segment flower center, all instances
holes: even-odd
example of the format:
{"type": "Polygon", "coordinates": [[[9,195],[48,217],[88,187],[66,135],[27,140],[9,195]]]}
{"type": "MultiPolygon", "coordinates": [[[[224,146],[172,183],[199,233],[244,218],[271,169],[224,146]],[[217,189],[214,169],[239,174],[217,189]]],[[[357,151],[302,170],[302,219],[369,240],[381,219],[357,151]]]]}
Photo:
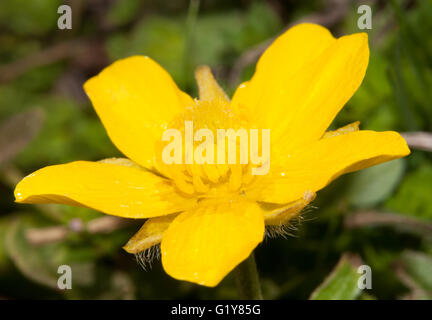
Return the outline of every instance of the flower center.
{"type": "Polygon", "coordinates": [[[246,129],[251,127],[248,119],[236,113],[231,109],[229,100],[214,79],[208,67],[202,67],[197,70],[196,77],[198,81],[200,100],[195,100],[195,104],[187,107],[185,111],[175,117],[169,127],[178,130],[181,134],[181,163],[167,163],[163,157],[164,149],[173,141],[159,140],[155,147],[156,151],[155,167],[163,175],[171,179],[180,192],[190,195],[198,195],[204,198],[241,192],[242,187],[249,185],[256,177],[251,173],[253,165],[249,160],[248,139],[246,135],[246,144],[239,133],[245,133],[246,129]],[[202,163],[187,160],[195,158],[199,149],[204,159],[212,158],[215,160],[202,163]],[[197,140],[197,130],[206,129],[211,138],[207,137],[197,140]],[[220,137],[220,129],[231,130],[232,134],[220,137]],[[188,139],[187,125],[193,125],[192,138],[188,139]],[[224,149],[219,149],[223,142],[224,149]],[[207,147],[201,149],[205,143],[207,147]]]}

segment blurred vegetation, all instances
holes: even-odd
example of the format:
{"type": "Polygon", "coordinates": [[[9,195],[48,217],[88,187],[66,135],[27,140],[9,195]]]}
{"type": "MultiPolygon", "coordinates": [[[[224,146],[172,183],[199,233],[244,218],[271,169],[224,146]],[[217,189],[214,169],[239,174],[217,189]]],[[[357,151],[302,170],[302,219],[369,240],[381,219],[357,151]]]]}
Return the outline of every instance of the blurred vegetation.
{"type": "MultiPolygon", "coordinates": [[[[120,155],[110,141],[82,89],[83,82],[114,60],[136,54],[149,55],[169,71],[181,88],[196,96],[193,73],[198,64],[210,65],[224,88],[231,94],[237,85],[251,76],[261,47],[288,26],[301,20],[323,23],[337,36],[357,32],[358,7],[363,1],[290,0],[252,1],[204,0],[200,1],[110,0],[69,0],[73,13],[73,30],[58,30],[57,25],[59,0],[2,0],[0,6],[0,298],[110,299],[237,298],[235,284],[231,274],[215,290],[177,281],[165,274],[158,260],[151,270],[145,271],[121,247],[138,228],[139,224],[125,224],[109,233],[91,231],[90,224],[104,215],[87,209],[55,205],[18,205],[13,202],[13,189],[16,182],[25,175],[43,166],[77,160],[96,160],[120,155]],[[58,241],[36,245],[29,240],[29,233],[53,226],[68,233],[58,241]],[[73,290],[57,290],[57,267],[63,263],[73,267],[73,290]]],[[[265,298],[316,299],[432,299],[432,153],[414,149],[409,157],[342,177],[320,192],[312,207],[306,212],[293,237],[268,239],[255,250],[265,298]],[[359,292],[355,286],[358,264],[370,265],[373,272],[373,289],[359,292]],[[341,292],[339,283],[347,284],[341,292]]],[[[432,132],[432,1],[387,1],[368,1],[373,10],[373,30],[368,30],[371,50],[370,64],[362,86],[336,119],[334,128],[360,119],[362,129],[432,132]]]]}

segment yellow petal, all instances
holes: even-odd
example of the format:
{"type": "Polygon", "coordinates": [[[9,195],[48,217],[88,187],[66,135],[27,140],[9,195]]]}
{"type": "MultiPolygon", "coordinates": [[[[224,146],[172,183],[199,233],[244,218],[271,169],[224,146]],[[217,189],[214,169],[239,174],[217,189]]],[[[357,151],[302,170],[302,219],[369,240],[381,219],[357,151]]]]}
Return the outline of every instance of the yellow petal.
{"type": "Polygon", "coordinates": [[[155,175],[147,170],[127,165],[81,161],[77,161],[66,164],[45,167],[27,176],[16,186],[15,193],[16,202],[23,203],[56,203],[88,207],[109,214],[129,218],[145,218],[159,216],[181,211],[192,208],[196,200],[181,197],[175,193],[174,189],[168,180],[155,175]]]}
{"type": "Polygon", "coordinates": [[[151,218],[146,221],[140,229],[127,243],[123,248],[127,253],[137,254],[150,248],[155,245],[160,243],[163,235],[167,228],[177,215],[178,214],[172,214],[166,216],[151,218]]]}
{"type": "Polygon", "coordinates": [[[194,104],[193,100],[185,93],[180,91],[168,73],[152,59],[142,56],[134,56],[116,62],[106,68],[98,75],[90,79],[84,84],[84,88],[113,143],[129,158],[143,166],[148,167],[152,166],[155,149],[155,142],[161,139],[162,133],[176,114],[183,111],[186,106],[194,104]]]}
{"type": "Polygon", "coordinates": [[[323,188],[333,180],[342,174],[358,170],[408,155],[410,151],[405,141],[398,133],[390,131],[386,132],[362,131],[358,131],[319,140],[291,154],[287,154],[284,159],[279,159],[280,167],[273,168],[269,174],[259,179],[247,192],[248,196],[261,201],[276,203],[288,203],[302,197],[304,192],[308,190],[315,192],[323,188]]]}
{"type": "Polygon", "coordinates": [[[189,281],[212,287],[217,285],[232,269],[249,256],[258,243],[262,241],[265,229],[262,211],[256,203],[242,200],[221,200],[218,202],[202,201],[197,209],[182,213],[171,223],[162,240],[161,247],[163,267],[168,274],[176,279],[189,281]]]}
{"type": "Polygon", "coordinates": [[[242,109],[248,109],[250,113],[258,115],[259,127],[271,129],[272,141],[272,149],[276,146],[286,152],[290,152],[306,144],[320,139],[336,115],[357,89],[362,81],[368,64],[369,54],[367,36],[364,32],[335,39],[325,28],[311,24],[301,24],[290,29],[276,40],[267,50],[259,60],[256,71],[252,79],[238,88],[232,100],[233,108],[242,109]]]}

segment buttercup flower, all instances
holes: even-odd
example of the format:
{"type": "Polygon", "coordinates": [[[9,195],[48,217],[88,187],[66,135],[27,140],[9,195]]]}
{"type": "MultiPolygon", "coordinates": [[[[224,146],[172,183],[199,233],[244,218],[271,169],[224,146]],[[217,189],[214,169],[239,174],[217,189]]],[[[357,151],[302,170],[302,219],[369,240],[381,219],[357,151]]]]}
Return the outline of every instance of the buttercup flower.
{"type": "Polygon", "coordinates": [[[276,39],[261,57],[252,78],[238,87],[231,101],[216,82],[207,67],[199,67],[196,73],[199,90],[199,99],[193,99],[179,89],[165,70],[149,57],[137,56],[117,61],[86,82],[84,88],[112,141],[128,159],[108,159],[97,162],[81,161],[46,167],[29,175],[18,184],[15,191],[16,201],[22,203],[57,203],[88,207],[112,215],[128,218],[147,219],[142,227],[124,247],[127,252],[138,254],[160,244],[162,264],[166,272],[174,278],[211,286],[217,285],[231,270],[248,257],[263,239],[266,226],[280,226],[288,223],[315,197],[315,193],[343,174],[405,156],[410,152],[403,138],[396,132],[379,132],[359,130],[357,122],[335,131],[326,131],[336,115],[359,87],[366,72],[369,56],[367,35],[363,33],[334,38],[326,28],[312,24],[301,24],[292,28],[276,39]],[[167,128],[183,129],[185,121],[192,121],[196,129],[207,128],[214,132],[219,128],[270,128],[271,165],[267,175],[250,175],[251,164],[166,164],[161,157],[162,151],[167,142],[160,139],[167,128]]]}

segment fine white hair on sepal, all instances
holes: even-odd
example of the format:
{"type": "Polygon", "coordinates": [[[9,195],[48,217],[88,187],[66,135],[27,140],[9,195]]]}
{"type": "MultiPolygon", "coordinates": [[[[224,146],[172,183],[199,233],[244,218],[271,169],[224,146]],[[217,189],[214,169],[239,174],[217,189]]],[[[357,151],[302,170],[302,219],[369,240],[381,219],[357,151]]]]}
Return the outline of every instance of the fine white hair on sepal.
{"type": "Polygon", "coordinates": [[[283,224],[279,225],[274,225],[266,226],[265,235],[266,238],[275,238],[280,236],[286,239],[289,236],[295,237],[296,236],[293,229],[292,228],[289,224],[283,224]]]}
{"type": "Polygon", "coordinates": [[[307,217],[308,214],[318,208],[311,205],[307,205],[302,211],[302,212],[295,217],[291,219],[287,222],[283,224],[277,225],[267,225],[265,231],[265,238],[275,238],[280,236],[286,239],[288,237],[297,237],[296,233],[303,222],[307,220],[313,220],[307,217]]]}
{"type": "Polygon", "coordinates": [[[265,235],[266,237],[271,238],[275,238],[280,236],[286,239],[286,238],[290,236],[293,237],[297,237],[296,232],[298,231],[298,227],[299,227],[303,220],[302,216],[300,215],[283,224],[277,225],[270,225],[266,226],[265,235]]]}
{"type": "Polygon", "coordinates": [[[152,264],[155,259],[159,260],[161,255],[160,246],[161,245],[157,244],[147,249],[136,254],[135,255],[137,262],[145,271],[152,268],[152,264]]]}

